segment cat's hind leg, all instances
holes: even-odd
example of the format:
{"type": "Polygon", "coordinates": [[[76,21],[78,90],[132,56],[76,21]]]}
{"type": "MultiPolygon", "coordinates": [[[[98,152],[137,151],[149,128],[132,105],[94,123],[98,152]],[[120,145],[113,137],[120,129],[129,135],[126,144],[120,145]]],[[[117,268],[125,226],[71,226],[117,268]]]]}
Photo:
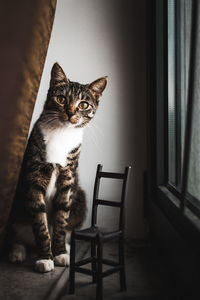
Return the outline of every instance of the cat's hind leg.
{"type": "Polygon", "coordinates": [[[26,257],[26,250],[25,246],[21,244],[16,243],[14,244],[13,244],[11,249],[9,253],[9,261],[13,263],[23,263],[21,262],[25,261],[26,257]]]}

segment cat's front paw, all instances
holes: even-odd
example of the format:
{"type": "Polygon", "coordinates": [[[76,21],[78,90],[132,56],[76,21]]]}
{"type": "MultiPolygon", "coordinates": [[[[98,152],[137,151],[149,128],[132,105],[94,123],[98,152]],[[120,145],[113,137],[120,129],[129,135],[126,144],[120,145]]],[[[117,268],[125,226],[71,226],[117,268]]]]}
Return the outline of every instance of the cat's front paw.
{"type": "Polygon", "coordinates": [[[68,253],[63,253],[65,254],[61,254],[59,255],[54,257],[54,262],[56,266],[69,266],[70,262],[70,257],[68,253]]]}
{"type": "Polygon", "coordinates": [[[37,260],[35,264],[35,270],[41,273],[43,273],[51,271],[54,269],[54,264],[53,260],[49,259],[40,259],[42,260],[37,260]]]}
{"type": "Polygon", "coordinates": [[[9,254],[9,261],[13,263],[22,263],[26,258],[26,250],[24,246],[19,244],[15,244],[9,254]]]}

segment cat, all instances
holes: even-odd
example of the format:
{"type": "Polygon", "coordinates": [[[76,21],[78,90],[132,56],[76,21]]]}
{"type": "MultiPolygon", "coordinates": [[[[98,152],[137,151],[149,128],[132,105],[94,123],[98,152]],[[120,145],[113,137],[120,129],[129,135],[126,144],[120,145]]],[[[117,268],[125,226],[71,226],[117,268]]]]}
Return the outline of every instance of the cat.
{"type": "Polygon", "coordinates": [[[11,215],[12,231],[10,242],[9,260],[14,263],[24,261],[26,257],[26,251],[25,244],[35,242],[38,254],[38,258],[34,265],[37,272],[47,272],[54,269],[54,265],[61,266],[69,265],[69,245],[65,243],[67,237],[73,229],[78,228],[82,225],[86,214],[86,199],[85,194],[79,184],[77,170],[84,128],[94,116],[99,104],[100,98],[107,84],[107,77],[103,77],[85,85],[70,81],[59,64],[55,63],[52,68],[51,73],[50,85],[42,113],[33,128],[28,141],[24,157],[15,199],[11,215]]]}

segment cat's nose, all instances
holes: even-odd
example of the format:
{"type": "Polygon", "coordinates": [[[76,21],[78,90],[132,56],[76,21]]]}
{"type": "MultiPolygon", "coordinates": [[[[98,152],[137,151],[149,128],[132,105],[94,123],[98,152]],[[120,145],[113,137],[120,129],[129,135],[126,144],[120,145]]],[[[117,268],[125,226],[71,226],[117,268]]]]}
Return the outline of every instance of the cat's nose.
{"type": "Polygon", "coordinates": [[[69,118],[69,119],[76,113],[76,109],[75,109],[74,105],[70,104],[67,110],[67,114],[69,118]]]}
{"type": "Polygon", "coordinates": [[[75,113],[71,111],[68,111],[67,114],[69,118],[70,119],[75,113]]]}
{"type": "Polygon", "coordinates": [[[69,121],[73,124],[75,124],[77,121],[77,116],[74,114],[77,112],[72,111],[68,111],[67,113],[69,121]]]}

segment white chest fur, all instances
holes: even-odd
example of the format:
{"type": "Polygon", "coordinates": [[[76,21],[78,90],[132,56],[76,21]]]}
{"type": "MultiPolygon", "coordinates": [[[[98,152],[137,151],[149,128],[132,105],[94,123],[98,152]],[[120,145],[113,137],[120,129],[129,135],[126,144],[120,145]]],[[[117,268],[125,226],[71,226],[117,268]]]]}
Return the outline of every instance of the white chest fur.
{"type": "Polygon", "coordinates": [[[57,172],[56,168],[55,168],[52,173],[50,181],[46,191],[46,197],[49,198],[54,197],[54,196],[56,192],[56,176],[57,178],[56,173],[57,172]]]}
{"type": "Polygon", "coordinates": [[[53,163],[57,163],[64,167],[67,163],[67,155],[75,148],[82,143],[83,132],[83,128],[63,127],[62,128],[54,129],[55,130],[47,129],[42,129],[42,134],[43,132],[44,139],[46,146],[46,162],[53,163]]]}

